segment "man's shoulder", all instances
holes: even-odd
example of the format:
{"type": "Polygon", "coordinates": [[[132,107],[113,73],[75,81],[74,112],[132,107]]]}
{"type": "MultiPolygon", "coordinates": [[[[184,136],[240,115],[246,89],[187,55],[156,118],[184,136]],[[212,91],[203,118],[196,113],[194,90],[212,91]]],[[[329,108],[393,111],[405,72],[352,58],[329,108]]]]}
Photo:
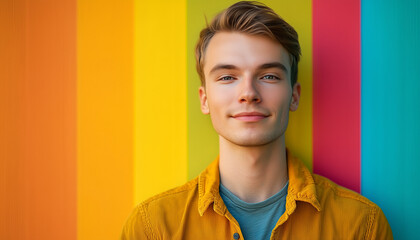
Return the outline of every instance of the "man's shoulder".
{"type": "Polygon", "coordinates": [[[124,226],[121,239],[156,239],[159,232],[161,232],[162,222],[166,221],[165,231],[170,231],[172,229],[177,229],[179,224],[179,219],[181,219],[186,208],[192,208],[196,204],[198,196],[198,179],[196,178],[184,184],[166,191],[149,198],[146,200],[136,205],[131,214],[128,218],[124,226]]]}
{"type": "Polygon", "coordinates": [[[371,201],[369,199],[354,191],[339,185],[327,178],[313,173],[313,176],[316,187],[318,198],[321,204],[326,201],[333,201],[337,204],[343,204],[343,206],[350,207],[371,209],[372,208],[377,208],[377,205],[371,201]]]}
{"type": "Polygon", "coordinates": [[[355,233],[358,232],[362,233],[366,239],[392,239],[392,234],[391,229],[381,208],[376,204],[367,198],[356,192],[341,186],[326,178],[319,175],[313,174],[313,176],[316,188],[317,197],[320,203],[322,210],[321,210],[324,221],[323,222],[333,226],[339,222],[344,229],[352,229],[355,233]]]}
{"type": "Polygon", "coordinates": [[[192,196],[197,194],[198,190],[198,178],[195,178],[182,185],[168,190],[151,197],[140,203],[139,205],[146,208],[155,207],[163,207],[168,204],[172,205],[185,204],[187,199],[192,196]]]}
{"type": "MultiPolygon", "coordinates": [[[[327,212],[336,206],[344,211],[361,210],[370,211],[373,209],[377,208],[377,205],[365,197],[356,192],[339,185],[327,178],[313,173],[304,165],[302,161],[294,157],[290,154],[288,154],[289,180],[292,187],[291,192],[293,194],[298,194],[295,199],[301,199],[306,202],[310,202],[318,211],[324,209],[326,210],[320,212],[327,212]]],[[[338,211],[338,215],[344,212],[338,211]]]]}

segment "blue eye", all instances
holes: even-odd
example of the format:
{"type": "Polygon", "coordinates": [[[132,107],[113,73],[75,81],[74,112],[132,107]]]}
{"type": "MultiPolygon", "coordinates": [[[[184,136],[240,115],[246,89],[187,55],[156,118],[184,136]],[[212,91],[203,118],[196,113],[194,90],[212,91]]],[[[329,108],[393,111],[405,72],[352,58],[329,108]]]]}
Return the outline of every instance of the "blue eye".
{"type": "Polygon", "coordinates": [[[276,76],[272,75],[266,75],[262,77],[262,79],[273,80],[279,80],[280,78],[276,76]]]}
{"type": "Polygon", "coordinates": [[[220,80],[233,80],[233,77],[229,76],[224,76],[219,79],[220,80]]]}

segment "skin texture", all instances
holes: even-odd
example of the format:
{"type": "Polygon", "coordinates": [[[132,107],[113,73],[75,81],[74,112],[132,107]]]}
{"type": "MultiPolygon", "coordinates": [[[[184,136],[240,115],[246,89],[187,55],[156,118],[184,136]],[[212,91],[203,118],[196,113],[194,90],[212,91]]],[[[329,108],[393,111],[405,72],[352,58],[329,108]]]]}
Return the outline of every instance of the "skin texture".
{"type": "Polygon", "coordinates": [[[266,199],[279,191],[287,181],[287,170],[284,135],[288,124],[289,111],[294,111],[298,108],[300,93],[300,84],[296,83],[292,88],[290,78],[290,58],[288,52],[278,43],[264,36],[254,36],[236,32],[219,32],[210,40],[204,61],[205,87],[200,87],[199,92],[202,112],[210,115],[214,129],[219,135],[220,167],[221,183],[245,202],[258,202],[266,199]]]}

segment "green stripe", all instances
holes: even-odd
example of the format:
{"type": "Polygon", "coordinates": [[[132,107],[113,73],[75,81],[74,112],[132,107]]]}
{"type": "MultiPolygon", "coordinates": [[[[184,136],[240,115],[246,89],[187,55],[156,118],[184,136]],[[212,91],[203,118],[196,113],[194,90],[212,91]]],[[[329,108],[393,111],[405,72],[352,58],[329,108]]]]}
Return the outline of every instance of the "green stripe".
{"type": "MultiPolygon", "coordinates": [[[[187,0],[187,50],[188,80],[187,87],[188,104],[187,108],[188,126],[188,178],[191,179],[198,175],[209,163],[215,159],[218,153],[218,137],[211,124],[210,117],[201,113],[198,92],[200,81],[195,69],[195,46],[199,36],[201,29],[205,27],[206,19],[210,22],[215,15],[222,10],[228,7],[238,1],[211,1],[187,0]]],[[[298,81],[302,83],[302,100],[298,111],[291,114],[288,130],[286,136],[286,143],[293,153],[304,161],[307,166],[311,168],[312,164],[312,44],[312,33],[311,28],[312,8],[310,0],[290,0],[278,1],[261,1],[272,8],[298,31],[302,50],[302,58],[299,68],[299,77],[298,81]]]]}

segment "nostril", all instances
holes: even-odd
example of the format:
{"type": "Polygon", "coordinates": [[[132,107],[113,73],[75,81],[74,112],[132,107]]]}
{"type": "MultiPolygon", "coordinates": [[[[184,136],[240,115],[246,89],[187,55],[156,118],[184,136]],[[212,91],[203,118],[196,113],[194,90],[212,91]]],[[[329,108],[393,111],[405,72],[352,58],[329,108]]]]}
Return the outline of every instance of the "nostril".
{"type": "Polygon", "coordinates": [[[261,100],[260,98],[242,98],[238,101],[241,102],[254,102],[258,103],[262,101],[261,100]]]}

